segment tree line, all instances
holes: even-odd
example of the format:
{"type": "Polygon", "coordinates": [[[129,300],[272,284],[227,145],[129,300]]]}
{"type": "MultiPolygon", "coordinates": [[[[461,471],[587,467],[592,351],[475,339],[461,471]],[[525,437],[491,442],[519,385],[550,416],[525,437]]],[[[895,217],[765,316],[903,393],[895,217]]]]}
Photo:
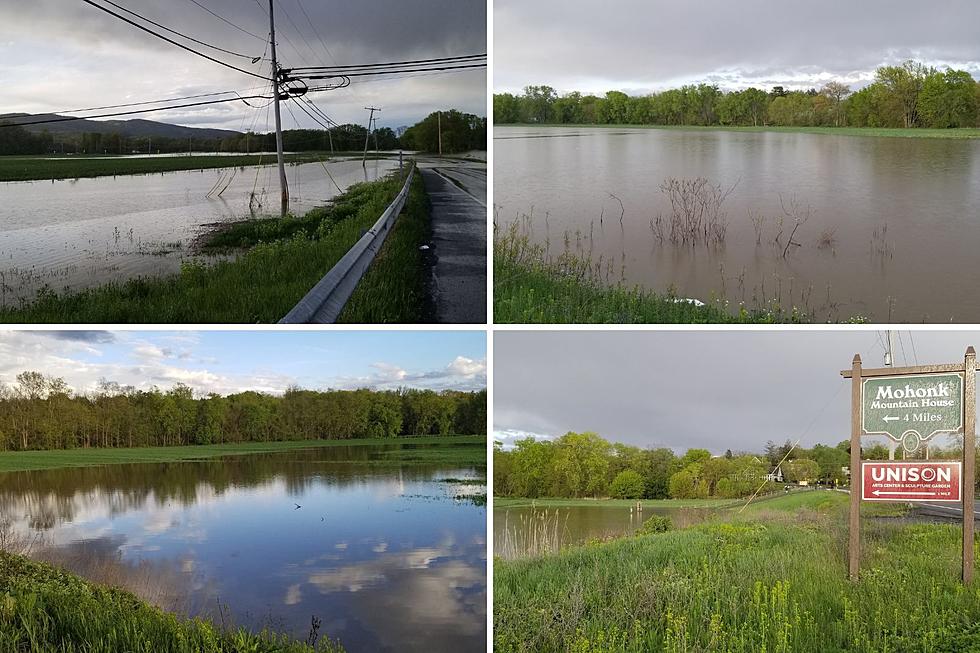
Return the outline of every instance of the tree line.
{"type": "MultiPolygon", "coordinates": [[[[283,150],[294,152],[311,151],[362,152],[367,139],[369,149],[379,151],[402,149],[430,152],[438,152],[438,133],[441,112],[442,143],[444,154],[486,149],[487,119],[454,110],[434,112],[399,136],[389,127],[376,128],[369,133],[363,125],[345,124],[325,129],[296,129],[283,131],[283,150]]],[[[276,150],[275,132],[261,133],[249,132],[218,138],[188,138],[128,136],[115,132],[52,133],[47,131],[33,132],[21,127],[10,125],[0,128],[0,155],[62,154],[91,154],[178,153],[194,151],[240,153],[271,152],[276,150]]]]}
{"type": "MultiPolygon", "coordinates": [[[[810,449],[794,446],[788,441],[782,444],[768,442],[763,452],[727,452],[717,457],[706,449],[689,449],[679,457],[671,448],[642,448],[608,441],[596,434],[570,432],[552,441],[527,438],[518,441],[509,452],[494,442],[494,496],[529,498],[606,498],[641,499],[742,498],[758,491],[769,492],[782,487],[782,483],[826,484],[834,486],[847,484],[848,476],[844,471],[850,464],[850,443],[847,439],[834,446],[819,444],[810,449]],[[778,469],[783,481],[770,480],[768,475],[778,469]]],[[[870,444],[861,450],[863,460],[889,460],[889,449],[881,443],[870,444]]],[[[954,447],[946,450],[936,447],[930,448],[930,458],[958,459],[962,450],[954,447]]]]}
{"type": "Polygon", "coordinates": [[[872,84],[855,91],[837,80],[805,91],[788,91],[780,85],[768,91],[756,88],[725,92],[712,84],[694,84],[644,96],[630,96],[619,91],[610,91],[601,97],[573,92],[562,95],[549,86],[527,86],[522,95],[494,94],[494,124],[524,123],[553,124],[609,124],[719,126],[809,126],[904,128],[945,128],[980,127],[980,83],[966,71],[950,69],[941,70],[910,60],[900,65],[878,67],[872,84]]]}
{"type": "Polygon", "coordinates": [[[214,393],[196,397],[189,386],[178,383],[168,390],[157,389],[141,390],[103,379],[92,393],[74,393],[63,380],[30,370],[18,374],[15,383],[0,385],[0,450],[34,450],[108,447],[167,446],[237,442],[324,439],[381,438],[419,435],[486,434],[486,391],[471,392],[406,389],[379,391],[366,389],[317,391],[291,387],[281,396],[249,391],[222,396],[214,393]]]}
{"type": "Polygon", "coordinates": [[[439,136],[441,131],[441,150],[443,154],[448,154],[487,149],[487,118],[454,110],[434,112],[415,125],[407,129],[401,138],[404,149],[433,153],[440,152],[439,136]]]}

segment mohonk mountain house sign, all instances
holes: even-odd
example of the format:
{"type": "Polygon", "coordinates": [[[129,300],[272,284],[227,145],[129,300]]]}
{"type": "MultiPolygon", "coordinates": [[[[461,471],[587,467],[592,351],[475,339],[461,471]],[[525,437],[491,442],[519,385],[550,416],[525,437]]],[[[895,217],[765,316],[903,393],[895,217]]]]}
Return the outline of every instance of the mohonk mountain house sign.
{"type": "Polygon", "coordinates": [[[852,380],[851,480],[849,526],[849,576],[858,579],[860,562],[860,501],[871,501],[960,503],[963,511],[962,579],[965,584],[973,580],[974,503],[976,388],[976,353],[972,346],[967,349],[963,363],[895,368],[863,369],[859,354],[854,357],[851,369],[842,371],[842,376],[852,380]],[[963,434],[963,461],[927,460],[910,459],[927,450],[930,440],[939,434],[963,434]],[[892,452],[902,447],[903,461],[861,461],[860,437],[873,435],[885,436],[893,442],[892,452]]]}

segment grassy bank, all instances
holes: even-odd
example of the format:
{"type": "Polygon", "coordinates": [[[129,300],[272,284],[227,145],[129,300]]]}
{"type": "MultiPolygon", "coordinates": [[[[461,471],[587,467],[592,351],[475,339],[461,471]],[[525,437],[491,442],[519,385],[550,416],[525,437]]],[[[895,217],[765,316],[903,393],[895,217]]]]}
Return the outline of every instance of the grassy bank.
{"type": "MultiPolygon", "coordinates": [[[[128,156],[0,156],[0,181],[14,181],[68,179],[153,173],[262,165],[271,165],[277,162],[274,154],[230,154],[217,156],[132,157],[128,156]]],[[[287,163],[304,163],[327,159],[338,154],[309,152],[284,155],[287,163]]]]}
{"type": "Polygon", "coordinates": [[[807,322],[809,316],[801,311],[772,304],[764,310],[744,307],[731,307],[720,301],[710,301],[703,305],[698,305],[669,293],[663,294],[638,287],[627,286],[620,278],[616,279],[607,265],[594,261],[586,255],[567,251],[557,257],[550,257],[543,246],[531,244],[529,235],[515,222],[494,236],[494,321],[500,323],[760,323],[807,322]]]}
{"type": "MultiPolygon", "coordinates": [[[[89,158],[85,156],[72,157],[12,156],[0,156],[0,181],[13,181],[66,179],[155,173],[164,172],[275,164],[275,157],[268,154],[260,155],[243,155],[205,156],[144,157],[110,156],[89,158]]],[[[287,155],[288,162],[303,162],[316,160],[309,154],[287,155]]]]}
{"type": "Polygon", "coordinates": [[[961,531],[957,526],[912,524],[898,520],[865,518],[862,525],[863,552],[861,580],[851,583],[846,576],[846,494],[822,491],[779,497],[748,510],[686,529],[626,538],[607,543],[571,548],[558,554],[513,561],[494,561],[494,638],[496,651],[633,651],[820,652],[960,651],[980,648],[980,590],[963,588],[959,581],[961,531]]]}
{"type": "Polygon", "coordinates": [[[165,653],[303,653],[316,651],[340,653],[343,649],[340,644],[321,636],[315,648],[266,632],[255,635],[243,629],[226,631],[205,620],[185,620],[151,606],[130,593],[117,589],[98,586],[62,570],[12,554],[0,552],[0,650],[13,652],[52,653],[117,653],[121,651],[165,653]]]}
{"type": "MultiPolygon", "coordinates": [[[[595,507],[609,507],[628,508],[636,505],[637,500],[619,499],[581,499],[547,498],[537,499],[494,497],[494,508],[523,508],[527,507],[546,508],[595,507]]],[[[639,501],[643,506],[649,508],[680,508],[699,507],[710,508],[728,506],[739,502],[728,499],[645,499],[639,501]]]]}
{"type": "Polygon", "coordinates": [[[486,465],[485,436],[427,436],[422,437],[387,439],[315,440],[271,442],[253,442],[167,447],[115,448],[97,448],[41,451],[0,452],[0,472],[5,472],[130,463],[155,463],[205,459],[223,456],[274,453],[307,448],[397,444],[426,445],[447,445],[430,450],[402,449],[385,454],[387,460],[407,462],[416,461],[449,460],[486,465]]]}
{"type": "MultiPolygon", "coordinates": [[[[208,265],[200,262],[185,263],[179,275],[157,278],[136,278],[123,283],[113,283],[91,289],[61,294],[49,291],[40,292],[35,301],[18,307],[0,310],[0,322],[47,323],[269,323],[278,321],[296,304],[375,222],[400,189],[402,181],[396,176],[381,181],[355,185],[328,207],[316,209],[302,218],[251,221],[228,228],[223,242],[217,236],[205,244],[210,248],[228,247],[234,242],[251,247],[235,258],[208,265]]],[[[419,203],[408,207],[419,211],[419,203]]]]}
{"type": "Polygon", "coordinates": [[[417,323],[434,321],[434,309],[430,290],[432,261],[430,255],[419,248],[431,242],[430,206],[421,175],[416,173],[411,186],[404,215],[400,217],[366,273],[359,283],[338,319],[342,323],[417,323]]]}
{"type": "Polygon", "coordinates": [[[872,137],[950,139],[980,139],[980,128],[958,128],[952,129],[910,128],[832,127],[753,126],[722,126],[615,124],[604,125],[588,124],[502,124],[497,126],[532,127],[561,127],[609,129],[626,128],[686,131],[713,131],[797,133],[872,137]]]}

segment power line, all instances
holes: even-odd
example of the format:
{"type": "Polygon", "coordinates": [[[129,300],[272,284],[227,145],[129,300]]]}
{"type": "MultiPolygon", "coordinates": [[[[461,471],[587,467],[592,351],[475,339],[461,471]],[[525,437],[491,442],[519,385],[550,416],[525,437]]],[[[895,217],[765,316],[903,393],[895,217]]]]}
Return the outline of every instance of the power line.
{"type": "Polygon", "coordinates": [[[23,126],[99,118],[112,117],[126,115],[131,115],[176,109],[210,105],[231,102],[243,101],[247,104],[247,99],[271,99],[267,96],[260,95],[244,96],[238,95],[237,97],[231,98],[153,108],[121,112],[117,112],[87,116],[64,116],[56,118],[17,123],[0,123],[0,127],[15,126],[23,126]]]}
{"type": "Polygon", "coordinates": [[[228,50],[208,43],[187,35],[156,22],[113,2],[112,0],[101,0],[104,2],[117,8],[129,14],[137,17],[153,25],[166,31],[196,43],[231,55],[251,60],[254,64],[262,58],[260,57],[255,57],[228,50]]]}
{"type": "Polygon", "coordinates": [[[275,0],[292,27],[300,37],[315,60],[317,56],[313,50],[305,36],[295,23],[291,17],[283,3],[278,0],[275,0]]]}
{"type": "Polygon", "coordinates": [[[225,62],[210,56],[171,39],[137,23],[107,8],[97,4],[91,0],[81,0],[84,2],[121,20],[139,29],[190,52],[226,67],[248,75],[262,79],[266,79],[263,76],[225,62]]]}
{"type": "Polygon", "coordinates": [[[482,59],[487,57],[486,53],[481,54],[465,55],[449,57],[376,63],[348,65],[296,67],[289,69],[286,71],[303,70],[349,70],[358,69],[409,65],[420,64],[443,63],[447,62],[482,59]]]}
{"type": "Polygon", "coordinates": [[[485,63],[481,64],[476,64],[430,68],[395,70],[388,70],[365,72],[348,72],[318,75],[308,75],[304,74],[294,77],[298,78],[311,80],[324,79],[331,79],[339,77],[358,77],[384,75],[390,75],[423,72],[438,72],[479,68],[484,68],[488,65],[485,63]]]}
{"type": "Polygon", "coordinates": [[[208,93],[179,97],[137,102],[117,104],[75,109],[51,111],[49,113],[57,115],[120,108],[135,106],[142,106],[167,102],[176,102],[207,97],[212,97],[231,94],[238,94],[252,91],[266,87],[262,86],[236,91],[229,91],[208,93]]]}
{"type": "Polygon", "coordinates": [[[255,34],[241,27],[213,11],[196,0],[188,0],[213,16],[224,22],[239,31],[258,39],[262,41],[267,41],[266,37],[255,34]]]}

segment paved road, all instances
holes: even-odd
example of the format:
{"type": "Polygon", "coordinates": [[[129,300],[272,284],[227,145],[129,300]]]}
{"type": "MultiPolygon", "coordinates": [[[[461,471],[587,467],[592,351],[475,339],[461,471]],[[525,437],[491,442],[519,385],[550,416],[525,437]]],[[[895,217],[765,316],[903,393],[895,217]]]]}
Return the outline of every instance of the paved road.
{"type": "Polygon", "coordinates": [[[432,168],[419,167],[431,204],[431,216],[435,262],[433,269],[433,290],[436,321],[440,323],[486,323],[487,244],[486,170],[440,165],[432,168]],[[479,183],[482,171],[482,187],[479,183]]]}
{"type": "MultiPolygon", "coordinates": [[[[930,516],[943,517],[962,521],[963,515],[962,504],[928,503],[918,503],[914,504],[916,512],[930,516]]],[[[980,520],[980,511],[974,511],[974,521],[980,520]]]]}

